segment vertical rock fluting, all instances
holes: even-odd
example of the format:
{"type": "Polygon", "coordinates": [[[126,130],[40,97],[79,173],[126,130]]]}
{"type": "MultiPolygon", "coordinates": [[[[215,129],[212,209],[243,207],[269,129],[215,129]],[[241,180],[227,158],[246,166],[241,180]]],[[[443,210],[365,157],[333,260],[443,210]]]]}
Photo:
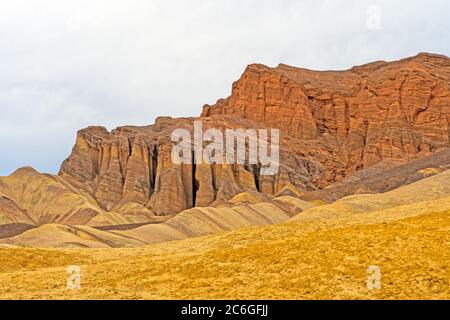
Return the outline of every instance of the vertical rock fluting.
{"type": "MultiPolygon", "coordinates": [[[[208,206],[225,202],[241,192],[248,191],[259,191],[273,195],[290,183],[301,190],[315,190],[315,185],[310,181],[312,176],[319,177],[321,173],[320,165],[302,158],[287,150],[281,149],[285,162],[281,165],[280,176],[269,178],[260,177],[258,166],[231,164],[174,164],[171,158],[172,148],[171,133],[177,128],[187,128],[192,131],[194,119],[181,119],[159,118],[154,126],[144,127],[123,127],[109,132],[103,127],[89,127],[79,132],[71,156],[61,165],[60,176],[73,185],[84,190],[94,197],[102,208],[109,211],[127,202],[138,203],[150,209],[156,215],[174,214],[188,208],[208,206]]],[[[229,119],[217,117],[217,119],[209,120],[208,127],[224,128],[250,126],[247,122],[232,123],[229,119]]]]}
{"type": "Polygon", "coordinates": [[[149,206],[156,214],[175,213],[194,206],[193,183],[192,165],[188,164],[174,164],[171,158],[172,144],[168,138],[165,142],[161,141],[157,148],[158,152],[155,188],[154,192],[150,199],[149,206]]]}

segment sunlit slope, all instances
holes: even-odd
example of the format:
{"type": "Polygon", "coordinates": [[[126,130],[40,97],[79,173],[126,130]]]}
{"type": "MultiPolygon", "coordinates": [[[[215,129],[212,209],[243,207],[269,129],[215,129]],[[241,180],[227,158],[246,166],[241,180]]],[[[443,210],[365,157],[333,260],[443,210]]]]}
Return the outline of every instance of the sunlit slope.
{"type": "Polygon", "coordinates": [[[100,298],[193,299],[335,299],[339,298],[358,299],[428,299],[435,298],[450,299],[450,212],[418,215],[414,217],[396,220],[386,216],[373,223],[371,213],[366,221],[344,218],[332,227],[319,220],[249,228],[210,236],[158,244],[136,249],[51,249],[47,250],[31,249],[1,249],[0,298],[45,298],[96,299],[100,298]],[[80,265],[82,274],[81,291],[66,290],[67,273],[66,268],[70,264],[80,265]],[[369,290],[366,285],[368,277],[367,269],[370,264],[381,268],[381,289],[369,290]]]}
{"type": "MultiPolygon", "coordinates": [[[[154,243],[200,236],[247,227],[285,222],[296,213],[308,208],[312,207],[312,205],[302,200],[287,196],[276,198],[273,202],[266,202],[254,204],[215,208],[211,207],[199,208],[195,208],[184,211],[165,223],[159,224],[146,225],[138,228],[126,231],[115,231],[115,233],[141,240],[147,243],[154,243]]],[[[244,198],[243,194],[240,198],[244,198]]]]}
{"type": "Polygon", "coordinates": [[[87,222],[96,215],[103,211],[95,205],[94,200],[91,200],[82,195],[75,192],[56,177],[49,175],[42,174],[29,167],[25,167],[18,170],[10,176],[0,178],[0,191],[9,197],[21,211],[26,212],[30,220],[36,224],[49,223],[83,224],[87,222]]]}
{"type": "Polygon", "coordinates": [[[385,193],[373,194],[365,194],[349,196],[341,199],[331,204],[314,207],[301,213],[292,218],[293,221],[305,221],[313,219],[335,219],[338,217],[348,215],[356,215],[355,219],[358,219],[358,215],[369,212],[384,211],[385,213],[392,212],[406,216],[422,213],[450,210],[450,204],[449,200],[437,201],[436,200],[450,197],[450,170],[445,171],[430,177],[385,193]]]}
{"type": "Polygon", "coordinates": [[[19,223],[34,224],[30,217],[24,211],[20,209],[17,205],[9,196],[5,194],[0,191],[0,225],[7,224],[15,223],[19,223]]]}
{"type": "Polygon", "coordinates": [[[99,230],[85,226],[68,226],[56,224],[46,224],[26,231],[21,234],[11,238],[0,240],[0,244],[5,244],[13,246],[17,246],[41,248],[97,248],[120,247],[130,247],[141,246],[146,244],[138,240],[126,238],[109,232],[99,230]]]}
{"type": "Polygon", "coordinates": [[[30,167],[23,167],[7,177],[0,177],[0,231],[4,224],[16,223],[35,224],[56,223],[70,225],[84,224],[92,226],[105,226],[147,222],[152,220],[152,212],[141,205],[131,203],[119,204],[109,212],[102,209],[95,200],[87,193],[75,188],[59,176],[44,174],[38,172],[30,167]]]}
{"type": "Polygon", "coordinates": [[[45,248],[49,247],[66,248],[78,248],[131,247],[142,246],[146,244],[162,242],[200,236],[252,226],[280,223],[285,222],[291,218],[294,213],[313,206],[309,203],[293,197],[284,196],[265,203],[216,208],[197,208],[184,211],[166,222],[157,224],[148,224],[141,227],[125,231],[103,231],[87,226],[66,226],[59,224],[47,224],[25,231],[18,235],[4,239],[0,239],[0,244],[28,247],[34,247],[45,248]]]}

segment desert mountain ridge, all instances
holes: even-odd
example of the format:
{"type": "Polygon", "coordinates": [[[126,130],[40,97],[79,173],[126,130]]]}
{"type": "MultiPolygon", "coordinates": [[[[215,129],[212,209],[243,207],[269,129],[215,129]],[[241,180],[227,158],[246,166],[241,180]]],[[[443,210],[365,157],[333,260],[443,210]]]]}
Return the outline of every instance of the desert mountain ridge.
{"type": "MultiPolygon", "coordinates": [[[[89,127],[79,131],[72,152],[62,165],[57,175],[42,174],[30,167],[22,168],[7,177],[0,177],[0,236],[5,243],[25,245],[30,242],[22,239],[37,239],[44,234],[73,234],[72,240],[62,241],[68,246],[98,246],[97,239],[108,239],[101,242],[106,246],[134,246],[201,235],[255,225],[280,223],[317,204],[331,203],[341,198],[357,194],[387,192],[445,172],[450,165],[450,59],[442,55],[422,53],[415,56],[392,62],[379,61],[341,71],[314,71],[280,64],[275,69],[259,64],[248,65],[239,80],[232,84],[231,95],[212,105],[205,105],[199,118],[180,118],[160,117],[150,126],[125,126],[109,131],[102,127],[89,127]],[[201,120],[205,128],[280,128],[280,171],[274,176],[261,176],[259,165],[177,165],[171,162],[171,133],[179,127],[192,131],[193,122],[201,120]],[[87,241],[78,242],[80,234],[87,241]]],[[[57,246],[61,244],[60,236],[48,242],[57,246]]]]}

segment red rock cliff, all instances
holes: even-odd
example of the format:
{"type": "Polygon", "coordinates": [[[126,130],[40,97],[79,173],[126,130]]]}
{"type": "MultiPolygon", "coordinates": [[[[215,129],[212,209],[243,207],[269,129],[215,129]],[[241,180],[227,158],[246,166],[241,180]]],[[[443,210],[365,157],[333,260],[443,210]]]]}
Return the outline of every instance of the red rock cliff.
{"type": "Polygon", "coordinates": [[[280,128],[284,134],[311,142],[304,153],[316,151],[336,160],[324,163],[328,172],[325,185],[341,179],[357,170],[371,166],[383,160],[407,162],[449,145],[450,133],[450,59],[445,56],[422,53],[413,57],[394,62],[376,62],[343,71],[314,71],[282,65],[272,68],[257,64],[248,66],[239,80],[233,84],[231,96],[220,100],[214,105],[204,105],[202,116],[207,117],[217,114],[230,114],[264,123],[268,126],[280,128]]]}

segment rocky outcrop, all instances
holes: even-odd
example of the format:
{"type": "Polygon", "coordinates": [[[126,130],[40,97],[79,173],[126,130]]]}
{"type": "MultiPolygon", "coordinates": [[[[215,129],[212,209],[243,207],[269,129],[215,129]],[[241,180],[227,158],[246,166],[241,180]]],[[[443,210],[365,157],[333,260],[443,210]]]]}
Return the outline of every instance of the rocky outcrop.
{"type": "MultiPolygon", "coordinates": [[[[59,175],[66,181],[90,194],[105,211],[116,211],[118,206],[128,202],[140,204],[157,215],[174,214],[193,207],[204,207],[224,203],[239,193],[247,191],[260,191],[273,196],[290,183],[302,191],[317,190],[313,180],[320,180],[322,169],[320,163],[305,158],[292,152],[288,147],[289,143],[285,138],[282,142],[281,151],[282,162],[279,173],[274,176],[260,176],[258,165],[232,164],[175,164],[171,158],[173,143],[170,138],[173,131],[181,128],[193,133],[194,122],[199,118],[188,118],[174,119],[165,117],[158,118],[155,124],[147,127],[122,127],[109,132],[104,128],[92,127],[80,131],[71,155],[62,165],[59,175]]],[[[248,120],[243,120],[236,117],[217,116],[209,119],[202,119],[203,129],[215,128],[224,132],[226,128],[262,128],[261,124],[248,120]]]]}
{"type": "Polygon", "coordinates": [[[235,115],[263,123],[270,127],[277,127],[286,135],[300,139],[307,143],[298,151],[312,156],[324,165],[326,173],[324,179],[319,185],[322,187],[340,180],[357,170],[370,167],[382,161],[405,162],[427,155],[450,144],[450,58],[443,56],[422,53],[414,57],[394,62],[376,62],[343,71],[314,71],[282,65],[272,68],[257,64],[248,66],[241,78],[233,84],[231,96],[225,99],[221,99],[214,105],[205,105],[201,116],[208,117],[219,114],[235,115]],[[318,159],[317,154],[322,154],[323,159],[318,159]]]}

